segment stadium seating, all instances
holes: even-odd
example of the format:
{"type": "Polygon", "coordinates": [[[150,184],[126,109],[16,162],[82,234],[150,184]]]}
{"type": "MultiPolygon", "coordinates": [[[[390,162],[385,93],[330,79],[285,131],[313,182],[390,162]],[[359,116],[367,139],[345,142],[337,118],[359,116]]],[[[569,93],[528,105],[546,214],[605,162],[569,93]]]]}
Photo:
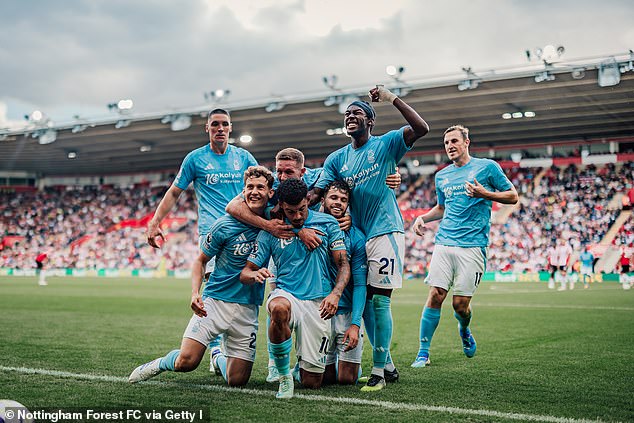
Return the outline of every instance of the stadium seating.
{"type": "MultiPolygon", "coordinates": [[[[83,269],[149,269],[188,270],[197,252],[196,206],[193,191],[189,190],[182,195],[172,215],[179,218],[166,220],[167,243],[158,251],[147,245],[144,234],[146,221],[154,211],[168,186],[167,182],[160,187],[141,184],[125,188],[109,186],[75,188],[67,187],[49,187],[44,190],[0,194],[0,268],[31,269],[35,267],[34,257],[41,251],[49,251],[49,267],[83,269]]],[[[546,252],[560,236],[569,240],[576,252],[582,244],[599,244],[619,215],[622,207],[630,207],[634,198],[633,162],[627,162],[621,165],[587,166],[572,165],[545,169],[516,167],[505,170],[520,194],[520,204],[513,212],[492,225],[488,269],[492,271],[540,271],[547,267],[546,252]]],[[[406,220],[406,273],[411,277],[424,275],[430,260],[437,223],[430,223],[423,237],[416,236],[411,229],[413,218],[436,203],[433,175],[421,176],[411,174],[402,166],[403,183],[399,192],[399,204],[406,220]]],[[[634,219],[628,218],[620,228],[616,228],[614,242],[626,245],[634,244],[634,219]]]]}

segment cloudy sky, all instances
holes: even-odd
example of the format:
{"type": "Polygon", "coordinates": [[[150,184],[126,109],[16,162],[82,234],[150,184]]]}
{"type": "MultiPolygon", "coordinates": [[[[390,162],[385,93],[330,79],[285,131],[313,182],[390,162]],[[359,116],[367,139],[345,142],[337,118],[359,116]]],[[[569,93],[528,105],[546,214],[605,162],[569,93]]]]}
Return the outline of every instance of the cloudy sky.
{"type": "Polygon", "coordinates": [[[524,50],[549,44],[566,46],[565,60],[626,52],[634,46],[634,3],[630,0],[575,1],[539,0],[443,0],[345,0],[155,0],[1,0],[0,5],[0,128],[11,126],[37,108],[55,120],[70,120],[74,114],[89,118],[108,115],[106,104],[122,98],[133,98],[136,112],[150,112],[203,105],[203,92],[221,88],[231,89],[231,101],[325,91],[322,76],[336,74],[341,87],[359,86],[388,80],[384,70],[388,63],[405,67],[404,79],[416,80],[441,73],[456,73],[465,65],[480,70],[527,64],[524,50]]]}

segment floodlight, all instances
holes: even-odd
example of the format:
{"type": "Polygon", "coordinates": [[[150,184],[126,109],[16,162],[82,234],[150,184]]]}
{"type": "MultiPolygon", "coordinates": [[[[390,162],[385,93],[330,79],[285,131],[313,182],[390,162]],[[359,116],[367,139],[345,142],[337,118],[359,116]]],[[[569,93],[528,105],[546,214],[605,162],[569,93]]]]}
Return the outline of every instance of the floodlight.
{"type": "Polygon", "coordinates": [[[88,125],[84,124],[78,124],[74,126],[73,127],[71,131],[74,134],[82,132],[86,129],[88,125]]]}
{"type": "Polygon", "coordinates": [[[115,127],[117,129],[119,129],[127,127],[131,124],[131,121],[129,120],[121,119],[116,122],[115,127]]]}
{"type": "Polygon", "coordinates": [[[67,154],[67,157],[70,159],[75,159],[77,156],[77,152],[73,151],[69,151],[67,154]]]}
{"type": "MultiPolygon", "coordinates": [[[[52,143],[56,141],[57,132],[55,130],[51,129],[47,129],[46,131],[40,132],[38,136],[38,140],[39,144],[44,145],[52,143]]],[[[36,135],[34,132],[34,136],[36,135]]]]}
{"type": "Polygon", "coordinates": [[[512,114],[510,113],[504,113],[503,115],[502,113],[502,118],[507,120],[512,118],[512,114]]]}
{"type": "Polygon", "coordinates": [[[239,139],[241,143],[250,143],[253,139],[251,135],[245,134],[246,135],[241,135],[239,139]]]}
{"type": "Polygon", "coordinates": [[[270,113],[271,112],[278,111],[282,110],[285,106],[285,103],[280,101],[270,102],[265,108],[265,111],[270,113]]]}
{"type": "Polygon", "coordinates": [[[117,108],[121,111],[125,110],[129,110],[133,108],[133,101],[130,99],[121,99],[123,100],[119,100],[117,104],[117,108]]]}
{"type": "Polygon", "coordinates": [[[33,122],[38,122],[42,120],[43,118],[43,114],[41,111],[37,110],[36,110],[32,112],[31,116],[31,120],[35,121],[33,122]]]}
{"type": "Polygon", "coordinates": [[[537,73],[534,78],[535,82],[538,83],[545,81],[551,81],[555,80],[555,75],[546,70],[543,71],[538,73],[537,73]]]}
{"type": "Polygon", "coordinates": [[[521,112],[515,112],[513,113],[512,114],[512,118],[517,119],[517,118],[521,118],[523,117],[523,113],[521,112]]]}
{"type": "Polygon", "coordinates": [[[148,152],[152,150],[152,146],[150,145],[143,145],[139,148],[140,152],[148,152]]]}
{"type": "Polygon", "coordinates": [[[171,130],[174,131],[182,131],[191,128],[191,124],[192,120],[190,115],[180,114],[176,116],[171,120],[171,130]]]}
{"type": "Polygon", "coordinates": [[[528,118],[532,118],[536,116],[536,113],[532,111],[525,111],[524,113],[524,117],[528,118]]]}
{"type": "Polygon", "coordinates": [[[598,85],[601,87],[605,87],[618,85],[620,82],[620,72],[618,64],[613,56],[607,60],[601,63],[599,67],[598,76],[598,85]]]}

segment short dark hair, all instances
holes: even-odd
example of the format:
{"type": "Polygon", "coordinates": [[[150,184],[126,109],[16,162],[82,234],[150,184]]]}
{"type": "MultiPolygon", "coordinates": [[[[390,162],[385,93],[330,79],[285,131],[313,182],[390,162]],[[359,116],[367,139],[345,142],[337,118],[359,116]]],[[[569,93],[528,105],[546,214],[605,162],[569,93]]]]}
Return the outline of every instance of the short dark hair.
{"type": "Polygon", "coordinates": [[[214,114],[221,114],[225,115],[231,119],[230,113],[227,110],[219,108],[218,108],[211,110],[208,114],[207,119],[208,119],[214,114]]]}
{"type": "Polygon", "coordinates": [[[351,192],[350,185],[349,187],[348,183],[342,180],[335,180],[330,183],[324,188],[324,197],[329,191],[329,190],[334,188],[348,195],[348,198],[350,198],[351,192]]]}
{"type": "Polygon", "coordinates": [[[246,184],[248,178],[255,177],[255,178],[259,177],[263,177],[266,179],[267,183],[269,189],[273,187],[274,179],[272,172],[265,167],[259,165],[257,166],[249,166],[247,170],[244,173],[244,183],[246,184]]]}
{"type": "Polygon", "coordinates": [[[308,189],[306,184],[300,179],[287,179],[281,182],[277,190],[278,198],[280,203],[283,202],[290,205],[297,205],[303,200],[307,198],[308,189]]]}
{"type": "Polygon", "coordinates": [[[452,125],[444,131],[443,135],[445,135],[450,132],[457,130],[461,133],[464,140],[470,139],[469,138],[469,130],[468,128],[463,126],[464,125],[452,125]]]}
{"type": "Polygon", "coordinates": [[[302,167],[304,166],[304,157],[303,153],[299,150],[294,148],[286,148],[279,151],[276,156],[276,161],[283,160],[289,160],[294,161],[302,167]]]}

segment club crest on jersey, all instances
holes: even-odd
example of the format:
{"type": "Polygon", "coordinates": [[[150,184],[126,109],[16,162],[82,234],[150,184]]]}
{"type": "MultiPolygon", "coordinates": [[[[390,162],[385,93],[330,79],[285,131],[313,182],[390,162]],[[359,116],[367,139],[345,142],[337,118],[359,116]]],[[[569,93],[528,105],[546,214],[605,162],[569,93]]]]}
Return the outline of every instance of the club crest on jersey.
{"type": "Polygon", "coordinates": [[[367,153],[367,159],[370,164],[371,164],[375,162],[375,153],[374,151],[370,149],[367,153]]]}
{"type": "Polygon", "coordinates": [[[467,180],[470,181],[474,180],[474,179],[476,172],[477,171],[473,170],[468,173],[467,180]]]}
{"type": "Polygon", "coordinates": [[[234,160],[233,167],[234,165],[234,170],[239,170],[240,168],[240,164],[238,160],[236,160],[238,159],[234,160]]]}

